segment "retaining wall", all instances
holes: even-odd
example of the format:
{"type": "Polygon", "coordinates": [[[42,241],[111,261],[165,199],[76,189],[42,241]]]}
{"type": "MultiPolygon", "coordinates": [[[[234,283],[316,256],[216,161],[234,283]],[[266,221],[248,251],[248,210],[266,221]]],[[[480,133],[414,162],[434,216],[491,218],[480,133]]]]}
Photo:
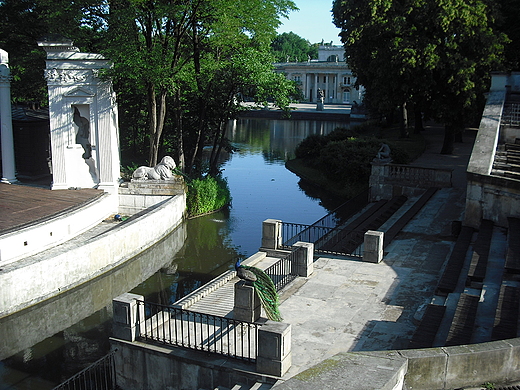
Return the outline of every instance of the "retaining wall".
{"type": "Polygon", "coordinates": [[[0,318],[69,290],[114,268],[138,254],[171,232],[182,222],[186,206],[186,195],[177,195],[123,222],[115,224],[110,228],[99,226],[60,245],[40,253],[3,266],[0,272],[0,284],[2,291],[0,298],[0,318]]]}

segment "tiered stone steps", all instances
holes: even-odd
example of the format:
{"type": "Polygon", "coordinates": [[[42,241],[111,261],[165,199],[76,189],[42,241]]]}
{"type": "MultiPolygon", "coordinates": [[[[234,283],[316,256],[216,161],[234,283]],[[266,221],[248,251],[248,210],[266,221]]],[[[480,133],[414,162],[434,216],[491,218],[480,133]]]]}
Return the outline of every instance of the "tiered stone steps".
{"type": "Polygon", "coordinates": [[[520,179],[520,144],[507,143],[498,145],[495,155],[493,166],[491,173],[495,175],[516,179],[520,179]]]}
{"type": "Polygon", "coordinates": [[[405,196],[400,196],[387,200],[382,200],[377,202],[352,221],[341,228],[345,232],[345,237],[338,243],[329,246],[325,245],[322,249],[346,253],[353,253],[363,242],[365,232],[369,230],[376,230],[394,214],[398,209],[404,205],[407,199],[405,196]]]}
{"type": "MultiPolygon", "coordinates": [[[[212,390],[266,390],[271,389],[273,385],[270,384],[257,382],[251,386],[242,384],[236,384],[231,388],[220,386],[218,386],[212,390]]],[[[200,389],[198,390],[202,390],[204,389],[200,389]]]]}
{"type": "MultiPolygon", "coordinates": [[[[478,233],[474,234],[471,228],[463,227],[437,286],[436,295],[425,310],[420,323],[409,344],[409,348],[424,348],[477,343],[518,337],[520,333],[520,281],[515,268],[511,266],[514,262],[511,258],[508,266],[504,248],[506,240],[505,229],[495,227],[491,221],[483,220],[478,233]]],[[[509,227],[507,231],[507,240],[508,244],[507,255],[512,257],[517,256],[517,244],[520,240],[520,219],[509,218],[509,227]]]]}

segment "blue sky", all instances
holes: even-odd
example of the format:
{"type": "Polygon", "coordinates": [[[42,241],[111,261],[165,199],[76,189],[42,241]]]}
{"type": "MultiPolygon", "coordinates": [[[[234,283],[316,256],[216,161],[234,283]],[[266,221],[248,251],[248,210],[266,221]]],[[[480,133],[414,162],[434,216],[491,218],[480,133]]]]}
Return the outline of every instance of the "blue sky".
{"type": "Polygon", "coordinates": [[[282,18],[283,25],[278,30],[279,34],[291,31],[312,43],[319,43],[322,39],[327,43],[333,41],[334,44],[341,45],[340,39],[337,35],[341,31],[332,24],[332,17],[331,10],[333,0],[293,0],[299,10],[289,13],[289,19],[282,18]]]}

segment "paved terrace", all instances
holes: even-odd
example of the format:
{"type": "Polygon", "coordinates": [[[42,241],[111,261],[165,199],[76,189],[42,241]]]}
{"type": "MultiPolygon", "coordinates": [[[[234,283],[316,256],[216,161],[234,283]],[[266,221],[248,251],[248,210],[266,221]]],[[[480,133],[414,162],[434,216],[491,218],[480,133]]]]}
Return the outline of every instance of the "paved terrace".
{"type": "MultiPolygon", "coordinates": [[[[282,303],[280,308],[284,321],[292,325],[292,366],[282,379],[287,379],[340,352],[357,351],[377,351],[407,348],[426,305],[431,301],[445,262],[455,243],[455,238],[452,234],[452,221],[461,221],[465,203],[465,171],[473,143],[475,132],[469,130],[466,143],[458,144],[452,156],[441,156],[439,152],[443,136],[443,129],[431,127],[424,132],[428,142],[427,151],[413,164],[419,166],[445,168],[453,168],[453,187],[439,190],[386,248],[384,259],[380,264],[367,263],[357,259],[322,257],[315,261],[313,274],[307,278],[299,278],[287,287],[281,294],[282,303]]],[[[200,300],[187,308],[192,311],[227,317],[232,317],[233,303],[233,285],[239,279],[235,277],[200,300]]],[[[404,206],[378,230],[386,231],[418,198],[410,198],[404,206]]],[[[265,269],[278,259],[267,256],[253,265],[265,269]]]]}

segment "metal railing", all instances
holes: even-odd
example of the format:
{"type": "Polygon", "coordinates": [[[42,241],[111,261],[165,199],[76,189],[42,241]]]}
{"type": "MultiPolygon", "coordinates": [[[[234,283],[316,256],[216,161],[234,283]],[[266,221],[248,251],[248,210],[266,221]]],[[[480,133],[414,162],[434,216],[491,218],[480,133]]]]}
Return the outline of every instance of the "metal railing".
{"type": "Polygon", "coordinates": [[[360,246],[363,239],[363,232],[349,231],[344,229],[321,226],[298,224],[294,223],[282,222],[282,229],[283,247],[286,248],[290,247],[295,243],[299,241],[314,243],[314,250],[316,254],[321,254],[362,257],[362,254],[360,246]]]}
{"type": "Polygon", "coordinates": [[[114,350],[94,363],[54,388],[53,390],[118,390],[119,388],[116,383],[116,378],[114,356],[116,351],[114,350]]]}
{"type": "Polygon", "coordinates": [[[520,104],[516,103],[505,103],[502,117],[501,122],[502,125],[510,126],[515,127],[520,127],[520,104]]]}
{"type": "Polygon", "coordinates": [[[276,289],[278,292],[282,289],[288,284],[294,280],[297,276],[295,268],[295,263],[297,258],[304,249],[303,247],[292,247],[292,251],[285,257],[281,258],[269,267],[265,269],[265,273],[272,279],[276,289]]]}
{"type": "Polygon", "coordinates": [[[258,324],[202,313],[194,312],[183,309],[137,300],[138,308],[142,318],[139,322],[139,337],[146,340],[223,355],[252,362],[256,360],[257,352],[258,324]]]}

